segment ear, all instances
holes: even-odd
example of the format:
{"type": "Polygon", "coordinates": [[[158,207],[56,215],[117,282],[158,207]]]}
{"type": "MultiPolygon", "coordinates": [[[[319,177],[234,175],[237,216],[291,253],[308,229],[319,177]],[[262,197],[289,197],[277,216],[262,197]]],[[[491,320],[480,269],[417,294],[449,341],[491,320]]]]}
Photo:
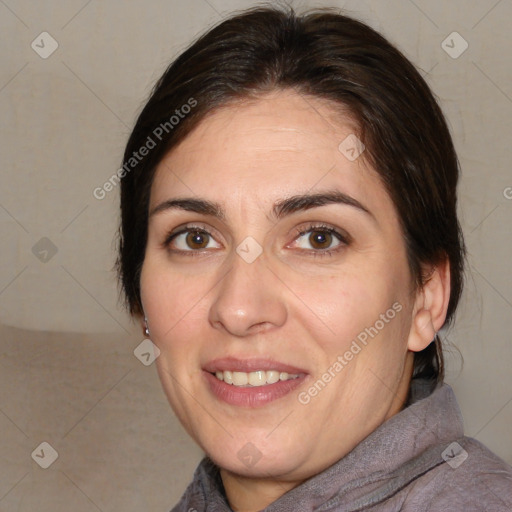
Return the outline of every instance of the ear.
{"type": "Polygon", "coordinates": [[[426,348],[433,340],[436,334],[444,324],[450,296],[450,269],[449,260],[446,258],[442,263],[425,267],[424,270],[428,276],[426,282],[417,292],[413,315],[412,323],[408,341],[408,349],[414,352],[420,351],[426,348]]]}
{"type": "Polygon", "coordinates": [[[141,311],[137,313],[137,319],[141,327],[144,337],[148,337],[146,331],[148,326],[145,312],[144,307],[140,301],[140,309],[141,311]]]}
{"type": "Polygon", "coordinates": [[[146,336],[146,326],[145,317],[141,315],[140,315],[138,319],[139,322],[141,327],[142,332],[145,338],[146,336]]]}

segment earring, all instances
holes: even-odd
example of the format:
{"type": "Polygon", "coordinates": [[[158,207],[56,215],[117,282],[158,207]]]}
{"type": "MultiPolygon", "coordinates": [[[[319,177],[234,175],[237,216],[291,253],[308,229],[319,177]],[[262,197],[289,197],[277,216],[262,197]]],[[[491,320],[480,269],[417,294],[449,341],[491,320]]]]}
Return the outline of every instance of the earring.
{"type": "Polygon", "coordinates": [[[146,316],[144,319],[145,327],[144,332],[145,336],[149,337],[150,334],[148,324],[146,316]]]}

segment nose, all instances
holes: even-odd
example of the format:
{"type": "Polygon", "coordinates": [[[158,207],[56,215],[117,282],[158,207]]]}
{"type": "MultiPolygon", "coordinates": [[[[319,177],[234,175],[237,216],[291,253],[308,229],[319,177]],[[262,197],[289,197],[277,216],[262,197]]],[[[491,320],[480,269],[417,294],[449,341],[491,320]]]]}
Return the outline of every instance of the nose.
{"type": "Polygon", "coordinates": [[[283,325],[286,321],[287,311],[284,299],[284,291],[282,285],[273,273],[267,266],[263,254],[250,264],[238,255],[234,253],[232,265],[216,289],[216,294],[209,310],[209,322],[214,328],[223,330],[234,336],[241,337],[263,332],[283,325]]]}

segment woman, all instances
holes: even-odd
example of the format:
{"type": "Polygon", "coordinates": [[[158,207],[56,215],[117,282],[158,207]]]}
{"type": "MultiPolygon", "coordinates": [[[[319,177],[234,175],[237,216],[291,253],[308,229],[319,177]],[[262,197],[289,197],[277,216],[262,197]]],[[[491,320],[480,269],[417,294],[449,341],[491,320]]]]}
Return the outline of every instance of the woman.
{"type": "Polygon", "coordinates": [[[464,436],[460,413],[452,389],[443,382],[443,356],[438,331],[452,321],[462,289],[464,244],[456,214],[458,162],[443,115],[422,77],[402,54],[367,25],[327,10],[298,17],[292,10],[258,8],[228,19],[203,36],[173,62],[157,85],[139,117],[126,148],[122,183],[119,269],[130,312],[141,321],[145,333],[160,350],[156,368],[177,418],[206,454],[175,511],[255,511],[364,510],[381,511],[510,510],[512,506],[512,468],[477,441],[464,436]]]}

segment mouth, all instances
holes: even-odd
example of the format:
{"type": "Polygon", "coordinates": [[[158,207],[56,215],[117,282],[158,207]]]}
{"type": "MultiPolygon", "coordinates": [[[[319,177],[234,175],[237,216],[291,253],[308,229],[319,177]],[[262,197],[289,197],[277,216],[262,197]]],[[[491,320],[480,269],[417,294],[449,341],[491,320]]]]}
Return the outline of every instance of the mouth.
{"type": "Polygon", "coordinates": [[[268,359],[247,359],[243,360],[232,358],[225,358],[212,361],[203,367],[203,373],[208,384],[210,390],[217,399],[228,404],[243,407],[255,407],[262,406],[281,398],[290,393],[303,383],[307,375],[306,371],[296,367],[268,359]]]}
{"type": "Polygon", "coordinates": [[[268,370],[270,371],[260,370],[254,371],[249,373],[225,370],[227,371],[216,371],[214,374],[218,380],[225,382],[226,384],[238,387],[258,387],[276,383],[280,381],[287,381],[299,378],[300,374],[290,374],[287,372],[281,372],[277,370],[268,370]]]}

